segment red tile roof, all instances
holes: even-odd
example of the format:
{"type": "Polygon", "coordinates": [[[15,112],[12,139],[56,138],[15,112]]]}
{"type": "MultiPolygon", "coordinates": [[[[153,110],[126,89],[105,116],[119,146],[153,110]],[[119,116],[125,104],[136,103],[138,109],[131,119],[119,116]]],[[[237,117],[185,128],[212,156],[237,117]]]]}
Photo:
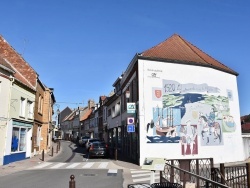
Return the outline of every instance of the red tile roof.
{"type": "Polygon", "coordinates": [[[139,54],[143,57],[151,59],[180,63],[185,64],[189,64],[202,66],[211,67],[231,74],[238,75],[238,73],[221,63],[205,53],[184,39],[180,36],[176,34],[174,34],[169,38],[157,45],[139,54]]]}
{"type": "Polygon", "coordinates": [[[10,65],[5,59],[0,57],[0,65],[1,65],[6,68],[10,71],[14,73],[14,70],[10,65]]]}
{"type": "Polygon", "coordinates": [[[244,133],[245,132],[249,132],[250,130],[250,122],[246,122],[248,123],[245,123],[241,125],[242,127],[242,132],[244,133]]]}
{"type": "Polygon", "coordinates": [[[15,72],[14,77],[19,81],[25,85],[35,90],[36,88],[37,79],[38,75],[32,67],[22,58],[20,54],[17,53],[11,45],[9,45],[7,41],[0,35],[0,57],[1,57],[7,60],[7,63],[13,68],[15,72]]]}
{"type": "Polygon", "coordinates": [[[93,110],[92,109],[92,108],[88,109],[87,110],[84,114],[80,119],[80,121],[84,121],[85,120],[89,117],[93,110]]]}

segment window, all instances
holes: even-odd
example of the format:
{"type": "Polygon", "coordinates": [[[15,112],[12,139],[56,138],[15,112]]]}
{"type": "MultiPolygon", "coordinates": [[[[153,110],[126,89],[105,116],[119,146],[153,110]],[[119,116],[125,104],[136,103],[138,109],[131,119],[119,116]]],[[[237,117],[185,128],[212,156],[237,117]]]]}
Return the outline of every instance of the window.
{"type": "Polygon", "coordinates": [[[108,112],[108,116],[111,116],[111,109],[109,109],[108,112]]]}
{"type": "Polygon", "coordinates": [[[33,109],[33,102],[32,101],[28,101],[27,103],[28,111],[28,118],[33,119],[34,118],[33,114],[34,116],[33,109]]]}
{"type": "Polygon", "coordinates": [[[104,107],[103,110],[103,121],[106,122],[107,118],[107,114],[106,107],[104,107]]]}
{"type": "Polygon", "coordinates": [[[20,116],[25,117],[25,98],[21,97],[20,108],[20,116]]]}
{"type": "Polygon", "coordinates": [[[112,109],[112,117],[115,117],[115,106],[113,106],[112,109]]]}
{"type": "Polygon", "coordinates": [[[112,107],[112,117],[116,117],[116,116],[120,115],[120,109],[121,111],[120,105],[121,107],[120,102],[119,102],[117,103],[116,104],[116,105],[112,107]]]}
{"type": "Polygon", "coordinates": [[[43,98],[40,94],[39,96],[38,107],[38,113],[42,114],[43,108],[43,98]]]}
{"type": "Polygon", "coordinates": [[[121,105],[119,101],[118,104],[117,102],[115,109],[116,107],[116,115],[120,115],[121,113],[121,105]]]}
{"type": "Polygon", "coordinates": [[[26,136],[27,128],[15,127],[13,127],[12,135],[11,152],[26,151],[26,136]]]}
{"type": "Polygon", "coordinates": [[[40,142],[41,138],[40,140],[41,134],[41,129],[40,125],[37,129],[36,143],[36,146],[40,146],[40,142]]]}

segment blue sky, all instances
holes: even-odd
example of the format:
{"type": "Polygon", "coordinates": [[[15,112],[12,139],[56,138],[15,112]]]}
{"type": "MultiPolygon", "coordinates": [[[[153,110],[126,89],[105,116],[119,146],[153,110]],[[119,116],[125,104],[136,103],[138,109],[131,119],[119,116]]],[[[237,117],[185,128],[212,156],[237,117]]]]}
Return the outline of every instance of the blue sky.
{"type": "Polygon", "coordinates": [[[188,0],[113,0],[35,0],[2,0],[1,5],[0,18],[0,33],[25,60],[35,69],[43,83],[48,87],[54,88],[54,93],[61,110],[67,106],[75,109],[81,102],[84,107],[89,99],[93,99],[97,102],[100,95],[108,95],[113,89],[112,85],[125,69],[136,53],[142,52],[163,41],[176,33],[222,63],[239,73],[237,80],[238,84],[241,115],[250,114],[250,89],[249,85],[250,79],[249,71],[250,63],[250,1],[246,0],[239,1],[231,0],[188,0]]]}

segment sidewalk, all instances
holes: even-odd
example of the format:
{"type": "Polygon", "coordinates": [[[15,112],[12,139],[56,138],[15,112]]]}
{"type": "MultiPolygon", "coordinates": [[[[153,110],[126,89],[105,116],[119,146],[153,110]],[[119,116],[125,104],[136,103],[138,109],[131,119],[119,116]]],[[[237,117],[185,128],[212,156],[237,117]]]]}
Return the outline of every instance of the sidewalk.
{"type": "Polygon", "coordinates": [[[14,162],[6,165],[0,166],[0,176],[4,176],[7,175],[30,168],[43,162],[45,162],[52,159],[54,157],[58,155],[62,150],[58,151],[58,154],[57,151],[57,143],[52,142],[52,146],[50,150],[48,153],[44,153],[44,161],[42,161],[42,154],[39,154],[31,158],[29,158],[19,161],[14,162]],[[53,146],[53,157],[52,154],[52,148],[53,146]]]}

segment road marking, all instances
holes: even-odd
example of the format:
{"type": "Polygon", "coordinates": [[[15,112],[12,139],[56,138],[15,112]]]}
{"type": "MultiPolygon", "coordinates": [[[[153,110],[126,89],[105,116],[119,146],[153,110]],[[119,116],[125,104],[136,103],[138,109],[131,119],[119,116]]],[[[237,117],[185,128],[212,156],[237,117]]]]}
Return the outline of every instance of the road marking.
{"type": "Polygon", "coordinates": [[[150,171],[140,170],[136,170],[134,171],[134,170],[130,172],[132,173],[150,173],[150,171]]]}
{"type": "MultiPolygon", "coordinates": [[[[143,178],[133,179],[134,184],[135,183],[140,182],[150,181],[151,177],[150,179],[150,176],[146,178],[143,178]]],[[[160,177],[159,176],[155,176],[155,180],[158,180],[160,177]]]]}
{"type": "Polygon", "coordinates": [[[107,176],[117,176],[117,174],[118,170],[116,169],[109,169],[107,173],[107,176]]]}
{"type": "Polygon", "coordinates": [[[148,173],[138,174],[132,175],[132,177],[136,177],[147,176],[149,175],[150,177],[150,172],[148,173]]]}
{"type": "MultiPolygon", "coordinates": [[[[151,172],[147,170],[140,170],[130,169],[131,174],[132,178],[132,181],[135,183],[141,182],[142,183],[149,183],[151,179],[151,172]]],[[[159,171],[156,171],[154,175],[154,178],[156,182],[159,181],[160,177],[160,175],[159,171]]]]}
{"type": "Polygon", "coordinates": [[[85,164],[82,168],[89,168],[94,165],[94,162],[89,162],[85,164]]]}
{"type": "Polygon", "coordinates": [[[108,164],[108,162],[103,162],[97,167],[100,168],[106,168],[108,164]]]}
{"type": "Polygon", "coordinates": [[[109,168],[108,173],[117,173],[119,171],[116,169],[110,169],[109,168]]]}
{"type": "Polygon", "coordinates": [[[65,168],[74,168],[80,164],[82,163],[74,163],[70,165],[65,168]]]}
{"type": "Polygon", "coordinates": [[[52,164],[53,163],[45,162],[39,165],[34,167],[35,168],[43,168],[52,164]]]}
{"type": "Polygon", "coordinates": [[[59,163],[55,165],[49,168],[53,169],[58,168],[59,168],[65,165],[67,163],[59,163]]]}

